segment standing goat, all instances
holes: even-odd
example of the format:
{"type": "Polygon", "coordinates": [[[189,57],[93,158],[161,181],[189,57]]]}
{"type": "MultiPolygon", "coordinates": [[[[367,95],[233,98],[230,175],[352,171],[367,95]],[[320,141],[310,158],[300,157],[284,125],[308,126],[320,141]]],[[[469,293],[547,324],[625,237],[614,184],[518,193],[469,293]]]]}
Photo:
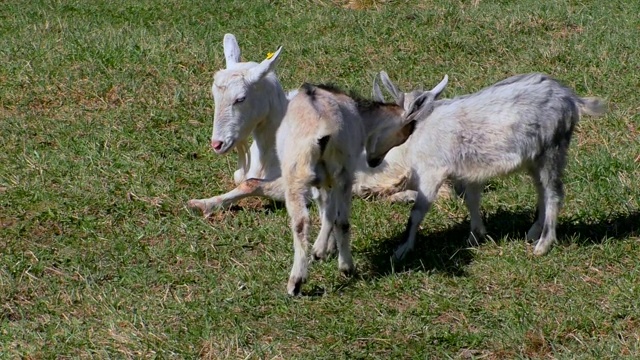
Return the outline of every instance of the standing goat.
{"type": "MultiPolygon", "coordinates": [[[[414,177],[420,180],[411,185],[419,191],[405,230],[405,242],[395,251],[395,258],[402,259],[414,247],[418,228],[436,197],[439,187],[448,178],[465,187],[464,200],[470,214],[471,233],[469,239],[469,244],[477,244],[477,240],[485,236],[486,232],[480,213],[480,199],[485,182],[494,176],[503,175],[522,169],[526,170],[532,178],[538,194],[537,219],[526,235],[527,240],[536,240],[534,255],[545,255],[556,240],[556,222],[564,196],[562,177],[572,134],[581,114],[599,116],[605,113],[604,102],[598,98],[580,98],[573,91],[546,75],[534,73],[510,77],[476,93],[455,98],[437,101],[433,104],[424,104],[430,108],[426,114],[416,110],[412,115],[418,122],[416,129],[408,141],[408,159],[414,177]]],[[[418,92],[403,94],[381,73],[386,86],[399,102],[405,103],[422,94],[418,92]]],[[[374,87],[375,98],[381,98],[380,90],[374,87]]]]}
{"type": "MultiPolygon", "coordinates": [[[[304,84],[290,103],[286,114],[277,133],[277,153],[280,161],[284,183],[286,208],[291,220],[294,243],[294,261],[287,287],[289,295],[299,294],[301,285],[307,278],[307,253],[310,222],[305,197],[311,188],[317,189],[316,201],[321,215],[321,228],[312,251],[316,259],[325,258],[329,246],[329,237],[333,233],[338,251],[338,268],[346,274],[355,270],[350,249],[350,226],[349,222],[353,177],[359,160],[364,150],[368,166],[377,167],[390,149],[405,142],[415,127],[415,121],[410,117],[411,111],[405,112],[399,105],[363,100],[346,94],[331,86],[304,84]]],[[[430,92],[426,92],[414,102],[415,109],[425,112],[428,103],[432,104],[448,82],[446,78],[430,92]]]]}
{"type": "MultiPolygon", "coordinates": [[[[224,208],[243,198],[251,196],[260,196],[277,200],[284,200],[283,182],[280,177],[281,171],[275,148],[275,135],[288,106],[288,98],[294,95],[295,91],[286,95],[275,73],[280,53],[280,49],[272,56],[260,63],[250,62],[240,62],[240,49],[234,34],[225,34],[223,42],[226,68],[215,73],[212,91],[215,103],[213,131],[210,144],[217,154],[225,154],[235,148],[238,152],[238,168],[233,175],[236,188],[224,194],[208,198],[189,200],[188,207],[200,209],[206,218],[217,208],[224,208]],[[249,135],[253,136],[253,143],[247,152],[249,135]]],[[[415,191],[404,191],[410,169],[401,161],[405,155],[404,145],[391,150],[381,165],[374,169],[367,165],[363,153],[358,158],[354,188],[354,193],[361,196],[378,195],[388,196],[395,201],[414,201],[415,191]]]]}

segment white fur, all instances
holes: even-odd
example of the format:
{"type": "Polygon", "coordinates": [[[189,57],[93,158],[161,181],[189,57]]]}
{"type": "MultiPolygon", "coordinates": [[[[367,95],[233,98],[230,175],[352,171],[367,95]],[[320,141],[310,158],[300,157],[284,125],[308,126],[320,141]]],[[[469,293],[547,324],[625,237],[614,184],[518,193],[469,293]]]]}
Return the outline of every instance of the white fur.
{"type": "MultiPolygon", "coordinates": [[[[261,196],[276,200],[284,200],[283,184],[280,178],[280,165],[275,152],[275,134],[286,111],[288,101],[297,94],[298,89],[285,93],[275,73],[278,61],[280,50],[270,59],[260,62],[240,62],[241,51],[234,35],[226,34],[223,41],[226,68],[215,73],[212,89],[215,105],[213,133],[211,139],[212,145],[220,141],[223,145],[218,149],[213,149],[219,154],[225,154],[235,148],[238,153],[238,168],[234,174],[234,181],[238,187],[224,194],[202,199],[193,199],[188,202],[188,207],[200,209],[207,218],[216,208],[225,208],[243,198],[251,196],[261,196]],[[234,105],[235,100],[243,97],[245,101],[234,105]],[[250,134],[254,138],[248,152],[250,134]]],[[[358,157],[353,192],[360,196],[387,196],[394,201],[414,201],[416,192],[413,190],[407,191],[406,185],[410,183],[410,170],[405,161],[406,149],[402,145],[391,150],[380,166],[373,168],[367,165],[364,152],[358,157]]]]}
{"type": "Polygon", "coordinates": [[[209,216],[216,208],[228,206],[244,197],[253,196],[264,196],[279,200],[284,200],[280,184],[270,181],[280,177],[280,167],[275,150],[275,134],[287,109],[288,100],[274,72],[278,62],[281,48],[270,58],[259,63],[251,62],[240,62],[240,50],[234,35],[226,34],[224,38],[224,50],[227,68],[216,72],[211,90],[215,102],[214,123],[211,144],[217,154],[224,154],[235,148],[238,153],[238,169],[234,174],[234,181],[238,186],[233,190],[222,195],[203,199],[193,199],[188,202],[189,207],[201,209],[205,216],[209,216]],[[248,136],[253,136],[253,142],[249,148],[248,136]],[[248,183],[244,181],[254,179],[248,183]]]}

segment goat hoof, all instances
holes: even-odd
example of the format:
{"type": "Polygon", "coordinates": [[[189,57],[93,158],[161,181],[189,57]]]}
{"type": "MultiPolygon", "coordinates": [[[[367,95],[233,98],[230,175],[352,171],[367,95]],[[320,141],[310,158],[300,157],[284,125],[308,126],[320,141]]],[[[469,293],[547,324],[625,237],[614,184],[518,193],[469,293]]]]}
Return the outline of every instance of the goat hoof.
{"type": "Polygon", "coordinates": [[[187,207],[194,212],[198,212],[202,213],[205,218],[208,218],[211,214],[211,212],[206,205],[204,201],[196,199],[188,200],[187,207]]]}
{"type": "Polygon", "coordinates": [[[210,202],[206,200],[202,199],[192,199],[187,202],[187,207],[193,210],[198,210],[203,214],[204,218],[208,218],[212,214],[216,208],[220,208],[221,206],[219,202],[210,202]]]}
{"type": "Polygon", "coordinates": [[[353,264],[345,265],[343,264],[339,269],[342,274],[349,277],[355,275],[356,271],[355,267],[353,264]]]}
{"type": "Polygon", "coordinates": [[[545,255],[551,250],[552,244],[551,242],[547,242],[537,241],[534,248],[533,254],[537,256],[541,256],[545,255]]]}
{"type": "Polygon", "coordinates": [[[538,243],[538,241],[536,241],[540,238],[542,231],[542,227],[535,225],[533,225],[529,230],[525,236],[525,240],[529,242],[534,242],[534,245],[538,243]]]}
{"type": "Polygon", "coordinates": [[[205,209],[204,202],[200,200],[196,199],[192,199],[187,202],[187,206],[191,209],[198,209],[202,211],[206,210],[205,209]]]}
{"type": "Polygon", "coordinates": [[[336,255],[337,254],[337,250],[335,247],[331,247],[331,244],[329,244],[327,249],[322,250],[316,249],[312,249],[312,257],[313,261],[325,261],[330,258],[336,255]]]}
{"type": "Polygon", "coordinates": [[[312,256],[314,261],[322,261],[326,259],[326,254],[322,252],[318,251],[313,251],[313,252],[312,256]]]}
{"type": "Polygon", "coordinates": [[[398,261],[402,261],[406,256],[409,252],[411,250],[407,247],[403,245],[400,245],[394,253],[393,260],[398,261]]]}
{"type": "Polygon", "coordinates": [[[287,291],[290,296],[296,296],[300,295],[302,284],[304,283],[304,279],[297,277],[291,277],[288,282],[287,289],[287,291]]]}

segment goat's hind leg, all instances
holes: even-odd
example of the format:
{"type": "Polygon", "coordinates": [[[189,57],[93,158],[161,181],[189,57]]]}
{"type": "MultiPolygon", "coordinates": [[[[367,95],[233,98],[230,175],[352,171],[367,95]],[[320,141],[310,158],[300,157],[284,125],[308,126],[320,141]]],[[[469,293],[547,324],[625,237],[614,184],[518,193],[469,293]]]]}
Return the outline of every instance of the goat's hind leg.
{"type": "Polygon", "coordinates": [[[544,216],[543,224],[541,234],[539,239],[535,245],[534,252],[535,255],[543,255],[549,252],[556,239],[556,233],[557,219],[563,203],[564,195],[562,176],[565,164],[566,152],[566,148],[560,147],[552,150],[548,150],[540,163],[541,165],[539,172],[544,195],[544,213],[539,215],[540,217],[544,216]]]}
{"type": "Polygon", "coordinates": [[[327,255],[333,251],[335,251],[335,239],[332,233],[332,231],[336,216],[336,209],[335,202],[330,201],[329,196],[329,192],[325,189],[318,189],[318,195],[315,200],[318,208],[321,219],[321,228],[317,238],[313,245],[312,252],[314,260],[322,260],[326,259],[327,255]]]}
{"type": "Polygon", "coordinates": [[[307,251],[308,245],[308,238],[310,223],[309,216],[303,191],[288,190],[285,197],[287,211],[291,220],[291,226],[293,234],[294,256],[294,260],[287,286],[287,290],[288,294],[294,296],[300,294],[301,286],[307,279],[308,267],[307,251]]]}
{"type": "Polygon", "coordinates": [[[352,275],[355,271],[350,245],[350,221],[352,186],[350,179],[344,178],[339,186],[330,190],[330,196],[329,201],[333,204],[329,207],[336,209],[335,213],[336,215],[333,230],[333,237],[334,235],[338,254],[338,267],[341,272],[347,275],[352,275]]]}

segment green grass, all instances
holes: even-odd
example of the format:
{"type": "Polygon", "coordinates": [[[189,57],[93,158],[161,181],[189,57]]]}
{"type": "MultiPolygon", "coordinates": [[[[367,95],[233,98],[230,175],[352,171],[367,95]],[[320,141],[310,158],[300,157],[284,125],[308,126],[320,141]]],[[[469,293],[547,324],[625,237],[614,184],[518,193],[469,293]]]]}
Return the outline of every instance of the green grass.
{"type": "Polygon", "coordinates": [[[433,1],[417,2],[391,1],[312,2],[280,1],[1,1],[0,5],[0,358],[385,358],[640,358],[640,203],[640,126],[639,1],[433,1]],[[418,248],[406,263],[393,266],[388,260],[405,224],[411,206],[355,199],[353,214],[353,250],[359,273],[353,280],[339,276],[335,260],[313,264],[303,298],[288,298],[284,292],[293,254],[286,210],[267,201],[248,200],[207,220],[186,210],[187,199],[219,194],[231,188],[235,155],[216,157],[208,147],[213,115],[210,87],[213,74],[223,66],[222,37],[227,31],[236,34],[246,60],[259,60],[279,45],[285,46],[278,72],[285,88],[295,88],[304,81],[334,83],[369,95],[374,73],[384,69],[405,89],[435,85],[446,72],[451,79],[445,96],[469,93],[513,74],[534,71],[550,73],[586,96],[602,96],[610,102],[610,113],[601,119],[583,118],[575,135],[565,179],[567,196],[559,227],[560,242],[549,255],[538,259],[522,238],[533,218],[535,194],[529,180],[522,174],[490,182],[483,204],[487,228],[495,241],[470,250],[463,246],[468,229],[467,211],[458,199],[440,200],[424,221],[418,248]]]}

